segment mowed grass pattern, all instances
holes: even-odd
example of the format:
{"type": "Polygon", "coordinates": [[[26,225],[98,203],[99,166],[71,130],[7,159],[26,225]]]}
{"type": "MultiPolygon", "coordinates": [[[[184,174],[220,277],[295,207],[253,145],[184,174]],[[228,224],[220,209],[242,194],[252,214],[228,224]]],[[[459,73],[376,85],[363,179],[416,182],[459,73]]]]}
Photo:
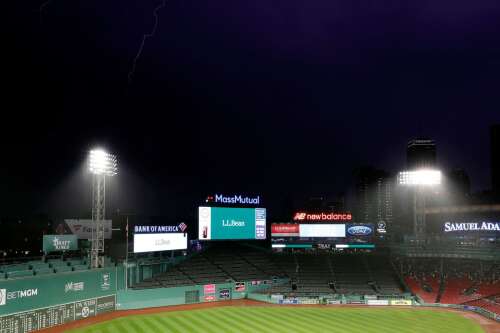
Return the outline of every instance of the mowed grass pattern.
{"type": "Polygon", "coordinates": [[[251,333],[268,332],[272,333],[285,332],[333,332],[346,333],[361,332],[372,333],[376,332],[391,333],[432,333],[474,333],[484,332],[477,323],[456,313],[428,310],[392,308],[337,308],[273,307],[248,307],[230,306],[205,309],[167,312],[149,315],[139,315],[120,318],[94,325],[69,331],[73,333],[134,333],[167,332],[179,333],[190,332],[216,333],[225,332],[244,332],[251,333]]]}

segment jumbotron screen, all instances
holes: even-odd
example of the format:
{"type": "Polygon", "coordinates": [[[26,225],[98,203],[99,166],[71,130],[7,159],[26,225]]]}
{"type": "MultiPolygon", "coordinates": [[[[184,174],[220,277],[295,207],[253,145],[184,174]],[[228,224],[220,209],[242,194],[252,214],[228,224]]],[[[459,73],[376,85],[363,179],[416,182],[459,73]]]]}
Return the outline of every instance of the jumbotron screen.
{"type": "Polygon", "coordinates": [[[288,247],[293,248],[330,248],[334,247],[341,248],[355,247],[360,248],[370,248],[373,242],[374,230],[373,224],[337,223],[329,223],[319,222],[317,223],[275,223],[271,224],[271,239],[273,248],[284,248],[288,247]]]}
{"type": "Polygon", "coordinates": [[[199,240],[229,240],[266,239],[266,208],[244,208],[222,207],[199,207],[199,240]]]}

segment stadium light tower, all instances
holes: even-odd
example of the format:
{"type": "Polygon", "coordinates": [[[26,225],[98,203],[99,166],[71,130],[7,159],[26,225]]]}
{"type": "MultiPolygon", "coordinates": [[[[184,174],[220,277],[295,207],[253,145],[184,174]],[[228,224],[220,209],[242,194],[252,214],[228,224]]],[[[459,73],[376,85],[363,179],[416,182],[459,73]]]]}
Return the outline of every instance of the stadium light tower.
{"type": "Polygon", "coordinates": [[[423,170],[403,171],[399,172],[398,177],[398,184],[400,185],[413,187],[413,215],[414,233],[418,240],[422,239],[425,234],[426,225],[425,206],[426,205],[425,198],[425,189],[430,186],[436,186],[441,184],[442,174],[440,170],[424,169],[423,170]]]}
{"type": "Polygon", "coordinates": [[[105,209],[105,183],[106,177],[116,176],[117,172],[117,160],[115,155],[112,155],[101,149],[95,149],[90,151],[88,160],[89,166],[89,170],[92,174],[92,226],[91,251],[91,268],[97,268],[103,265],[103,258],[100,253],[104,252],[104,231],[105,209]]]}

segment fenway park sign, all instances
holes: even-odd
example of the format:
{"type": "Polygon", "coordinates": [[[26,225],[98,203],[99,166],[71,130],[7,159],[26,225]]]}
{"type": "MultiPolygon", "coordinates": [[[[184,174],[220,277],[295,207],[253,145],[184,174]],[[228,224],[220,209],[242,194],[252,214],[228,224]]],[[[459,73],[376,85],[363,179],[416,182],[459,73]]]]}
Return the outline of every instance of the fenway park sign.
{"type": "Polygon", "coordinates": [[[500,232],[500,222],[482,222],[464,223],[460,223],[446,222],[444,225],[444,232],[464,232],[475,231],[496,232],[500,232]]]}

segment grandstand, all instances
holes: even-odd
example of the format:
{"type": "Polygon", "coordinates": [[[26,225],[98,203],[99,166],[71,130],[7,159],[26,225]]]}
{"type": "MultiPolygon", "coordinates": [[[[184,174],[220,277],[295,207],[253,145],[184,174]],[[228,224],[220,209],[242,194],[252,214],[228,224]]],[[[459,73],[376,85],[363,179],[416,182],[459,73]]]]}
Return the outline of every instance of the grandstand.
{"type": "Polygon", "coordinates": [[[427,303],[461,304],[478,306],[482,304],[498,311],[496,302],[490,298],[500,293],[500,267],[497,263],[490,261],[460,259],[436,258],[397,258],[396,263],[400,268],[405,281],[412,292],[420,297],[427,303]]]}
{"type": "MultiPolygon", "coordinates": [[[[0,279],[11,279],[44,275],[53,274],[76,271],[82,271],[89,270],[90,268],[85,258],[71,258],[63,259],[59,257],[50,257],[46,258],[40,258],[35,260],[19,261],[15,261],[8,263],[3,263],[0,267],[0,279]]],[[[115,262],[109,257],[105,257],[105,267],[115,266],[115,262]]]]}
{"type": "Polygon", "coordinates": [[[137,289],[181,286],[197,284],[222,283],[232,281],[267,280],[278,278],[288,278],[289,283],[274,285],[265,293],[278,293],[299,296],[313,296],[329,294],[361,295],[370,294],[390,295],[403,293],[404,288],[400,283],[387,257],[383,255],[357,254],[297,253],[277,253],[273,254],[263,249],[258,249],[233,244],[222,247],[215,246],[176,265],[172,265],[165,272],[144,280],[133,287],[137,289]]]}
{"type": "Polygon", "coordinates": [[[277,269],[276,265],[272,260],[271,254],[264,251],[240,246],[234,245],[222,248],[214,247],[209,249],[203,253],[199,253],[181,262],[177,265],[173,265],[164,272],[153,277],[146,279],[133,287],[137,289],[181,286],[199,284],[221,283],[232,281],[264,280],[279,276],[286,276],[283,272],[277,269]]]}

